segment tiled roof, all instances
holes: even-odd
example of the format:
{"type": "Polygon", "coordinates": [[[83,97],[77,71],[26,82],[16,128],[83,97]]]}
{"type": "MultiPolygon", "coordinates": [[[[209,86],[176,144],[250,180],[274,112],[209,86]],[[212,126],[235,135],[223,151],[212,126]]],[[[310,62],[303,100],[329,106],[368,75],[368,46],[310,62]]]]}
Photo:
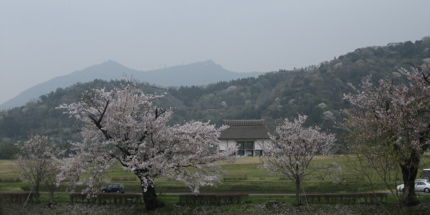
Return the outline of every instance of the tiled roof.
{"type": "Polygon", "coordinates": [[[264,120],[224,120],[224,124],[229,126],[229,128],[221,132],[220,139],[219,137],[220,140],[225,139],[267,139],[269,138],[268,134],[268,130],[265,124],[264,120]]]}

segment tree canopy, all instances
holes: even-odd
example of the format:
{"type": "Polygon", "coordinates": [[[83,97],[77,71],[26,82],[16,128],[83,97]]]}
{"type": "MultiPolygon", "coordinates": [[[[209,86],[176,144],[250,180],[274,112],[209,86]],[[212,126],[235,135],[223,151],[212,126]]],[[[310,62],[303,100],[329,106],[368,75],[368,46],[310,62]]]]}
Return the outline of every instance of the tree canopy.
{"type": "Polygon", "coordinates": [[[285,119],[283,124],[276,127],[276,135],[270,135],[271,142],[268,145],[264,146],[265,155],[262,167],[270,171],[274,174],[280,174],[285,176],[295,183],[296,187],[296,199],[298,204],[301,202],[299,197],[301,182],[314,176],[315,178],[315,172],[326,168],[329,166],[315,165],[318,167],[310,168],[311,162],[316,155],[329,155],[332,151],[336,137],[332,134],[327,134],[320,131],[320,128],[316,127],[311,127],[307,128],[303,127],[307,117],[308,116],[300,115],[293,121],[285,119]]]}
{"type": "Polygon", "coordinates": [[[407,81],[393,77],[389,77],[380,80],[376,86],[368,79],[363,81],[360,89],[351,85],[357,93],[353,94],[346,94],[345,99],[351,103],[352,107],[344,112],[349,116],[345,126],[350,133],[351,140],[354,144],[359,145],[368,144],[369,150],[378,150],[382,148],[387,149],[389,147],[390,151],[389,155],[395,155],[394,157],[401,169],[405,188],[403,195],[403,204],[408,206],[417,204],[419,202],[415,194],[415,180],[417,175],[421,157],[430,145],[430,83],[428,77],[430,71],[428,65],[424,65],[411,69],[413,70],[399,69],[400,74],[406,77],[407,81]]]}
{"type": "Polygon", "coordinates": [[[127,82],[108,91],[104,89],[95,89],[87,91],[80,102],[60,106],[61,110],[65,108],[70,115],[83,122],[82,140],[73,144],[73,150],[77,152],[63,162],[61,179],[69,179],[72,184],[87,184],[86,192],[97,192],[101,188],[99,183],[105,179],[105,171],[111,167],[115,161],[123,166],[124,170],[133,172],[140,180],[146,208],[148,211],[160,207],[155,190],[155,179],[164,176],[182,182],[194,192],[198,192],[201,185],[213,185],[219,181],[219,176],[223,171],[213,162],[221,160],[230,160],[236,148],[229,148],[223,152],[219,152],[219,134],[226,127],[216,128],[213,124],[195,121],[169,126],[168,122],[174,114],[172,110],[159,108],[152,103],[156,100],[161,99],[161,95],[146,95],[132,82],[127,82]],[[84,173],[89,177],[78,177],[84,173]]]}

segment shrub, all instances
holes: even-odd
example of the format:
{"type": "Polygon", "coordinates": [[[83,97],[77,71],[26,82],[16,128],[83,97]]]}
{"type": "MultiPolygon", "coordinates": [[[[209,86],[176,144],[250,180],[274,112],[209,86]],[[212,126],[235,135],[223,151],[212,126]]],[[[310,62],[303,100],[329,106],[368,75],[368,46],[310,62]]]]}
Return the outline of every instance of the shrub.
{"type": "Polygon", "coordinates": [[[0,202],[16,202],[20,203],[24,202],[28,199],[31,202],[36,198],[40,195],[39,194],[26,192],[3,192],[5,193],[0,193],[0,202]]]}
{"type": "Polygon", "coordinates": [[[232,194],[228,193],[230,194],[187,194],[179,195],[179,203],[182,204],[204,205],[213,205],[232,204],[238,204],[243,203],[248,196],[248,194],[232,194]]]}
{"type": "Polygon", "coordinates": [[[134,194],[112,193],[100,193],[96,194],[93,196],[83,193],[71,193],[70,196],[70,201],[73,203],[82,203],[86,202],[91,203],[105,204],[110,203],[119,204],[138,203],[142,202],[142,195],[140,194],[134,194]]]}

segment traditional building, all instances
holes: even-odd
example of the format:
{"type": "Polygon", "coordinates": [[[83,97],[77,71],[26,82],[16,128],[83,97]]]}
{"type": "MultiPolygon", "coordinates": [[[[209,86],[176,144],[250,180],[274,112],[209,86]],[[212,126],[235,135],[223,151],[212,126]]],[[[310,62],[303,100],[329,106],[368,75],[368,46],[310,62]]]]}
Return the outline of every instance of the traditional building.
{"type": "Polygon", "coordinates": [[[267,128],[264,120],[224,120],[224,124],[229,126],[229,128],[221,132],[219,140],[221,141],[220,146],[220,150],[224,150],[229,147],[233,146],[237,146],[238,150],[236,151],[236,155],[243,156],[260,156],[264,155],[263,149],[263,145],[270,141],[267,128]]]}

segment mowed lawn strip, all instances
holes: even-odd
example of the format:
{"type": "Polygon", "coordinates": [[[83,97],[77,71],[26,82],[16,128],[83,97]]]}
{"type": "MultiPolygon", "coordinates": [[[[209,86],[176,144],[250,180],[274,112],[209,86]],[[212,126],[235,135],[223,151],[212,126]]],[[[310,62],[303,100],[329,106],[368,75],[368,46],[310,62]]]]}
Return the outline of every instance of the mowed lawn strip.
{"type": "Polygon", "coordinates": [[[14,163],[13,160],[0,160],[0,178],[14,178],[18,177],[19,170],[17,164],[14,163]]]}
{"type": "MultiPolygon", "coordinates": [[[[283,175],[269,175],[269,172],[258,167],[263,163],[260,157],[243,157],[238,159],[233,163],[224,162],[220,163],[221,167],[226,171],[225,179],[221,179],[222,183],[215,187],[201,187],[200,192],[251,192],[260,193],[289,193],[294,191],[294,184],[283,175]]],[[[364,192],[371,191],[371,187],[360,173],[355,172],[348,168],[349,159],[345,156],[340,155],[336,156],[316,156],[312,162],[323,163],[330,163],[337,162],[344,171],[335,177],[343,178],[342,182],[332,180],[330,177],[323,177],[304,182],[304,191],[309,193],[316,192],[364,192]]],[[[110,175],[112,183],[122,183],[126,185],[127,192],[140,192],[140,185],[135,175],[131,172],[124,171],[121,166],[117,165],[110,169],[108,174],[110,175]]],[[[181,183],[171,179],[165,178],[160,178],[156,180],[156,186],[157,192],[165,193],[174,192],[189,192],[189,189],[181,183]]],[[[18,178],[19,168],[12,160],[0,160],[0,179],[18,178]]],[[[0,182],[0,191],[20,191],[19,187],[25,186],[27,182],[0,182]]],[[[422,168],[430,168],[430,161],[428,152],[422,162],[422,168]]],[[[402,183],[399,178],[391,184],[402,183]]],[[[377,185],[383,182],[377,181],[376,174],[374,180],[377,185]]]]}

